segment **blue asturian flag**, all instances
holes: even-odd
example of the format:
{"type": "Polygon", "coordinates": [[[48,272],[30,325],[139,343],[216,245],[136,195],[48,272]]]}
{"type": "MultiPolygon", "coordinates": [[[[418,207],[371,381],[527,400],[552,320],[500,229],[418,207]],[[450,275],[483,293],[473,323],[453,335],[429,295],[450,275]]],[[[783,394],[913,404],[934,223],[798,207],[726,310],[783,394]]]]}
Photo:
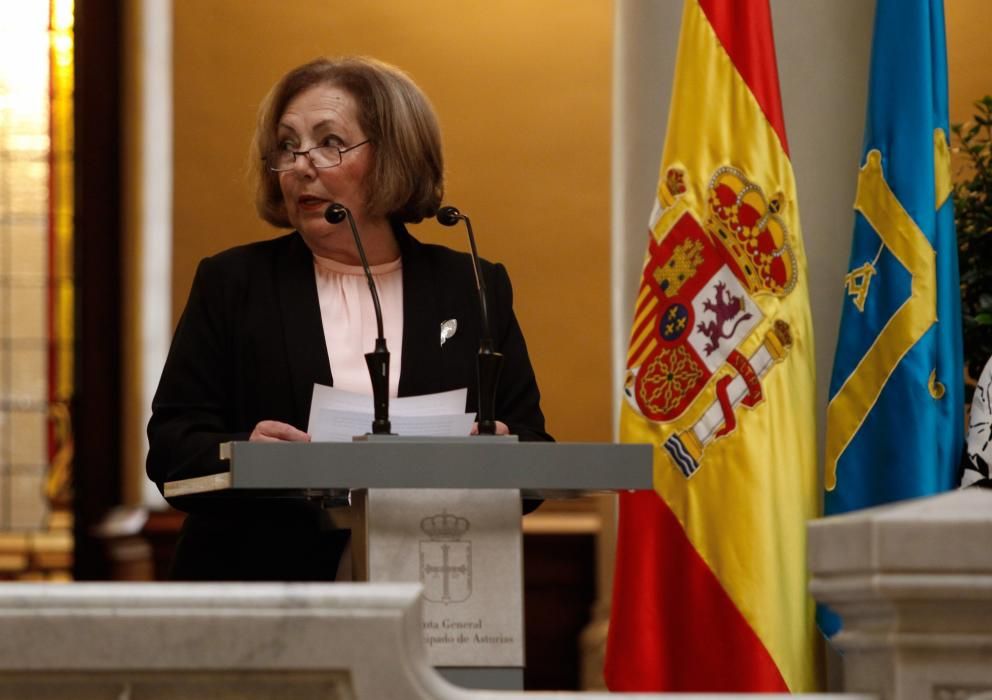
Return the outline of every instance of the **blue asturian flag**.
{"type": "MultiPolygon", "coordinates": [[[[955,488],[963,443],[963,358],[958,263],[951,188],[944,13],[942,0],[878,0],[874,27],[865,136],[855,204],[855,225],[840,330],[832,373],[827,418],[825,477],[825,514],[831,515],[955,488]]],[[[820,627],[828,636],[839,628],[839,618],[821,609],[820,627]]]]}

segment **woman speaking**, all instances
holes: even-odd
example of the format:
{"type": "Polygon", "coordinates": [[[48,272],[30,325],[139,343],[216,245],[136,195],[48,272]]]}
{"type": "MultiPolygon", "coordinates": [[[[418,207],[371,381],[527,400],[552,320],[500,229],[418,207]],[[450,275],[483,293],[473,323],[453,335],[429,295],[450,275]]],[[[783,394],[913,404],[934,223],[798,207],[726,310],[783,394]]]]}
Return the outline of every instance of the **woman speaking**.
{"type": "MultiPolygon", "coordinates": [[[[404,227],[436,214],[443,196],[443,164],[437,120],[426,97],[406,75],[392,66],[366,58],[318,59],[286,73],[261,104],[254,140],[257,210],[265,222],[294,231],[275,239],[229,249],[200,262],[152,404],[147,472],[161,489],[164,482],[226,471],[217,448],[226,441],[308,441],[307,426],[314,383],[372,395],[364,354],[372,349],[376,333],[375,313],[349,222],[330,224],[324,214],[333,202],[351,210],[381,299],[385,333],[391,348],[389,395],[410,396],[468,387],[467,411],[477,406],[476,358],[482,333],[471,257],[441,246],[419,243],[404,227]]],[[[333,580],[348,533],[331,528],[320,506],[301,500],[245,500],[216,498],[174,503],[188,513],[180,538],[171,576],[185,580],[333,580]]],[[[512,289],[503,265],[482,262],[493,340],[505,358],[495,403],[496,432],[518,435],[521,440],[547,440],[535,377],[512,305],[512,289]]]]}

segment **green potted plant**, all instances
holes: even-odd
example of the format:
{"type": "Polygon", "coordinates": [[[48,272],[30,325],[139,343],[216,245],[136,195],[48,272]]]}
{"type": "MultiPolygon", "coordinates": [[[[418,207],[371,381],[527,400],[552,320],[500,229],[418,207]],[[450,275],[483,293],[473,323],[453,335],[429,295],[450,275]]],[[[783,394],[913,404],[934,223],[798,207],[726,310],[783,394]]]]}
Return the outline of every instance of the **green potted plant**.
{"type": "MultiPolygon", "coordinates": [[[[964,341],[964,364],[970,378],[977,379],[987,361],[992,355],[992,96],[986,96],[974,103],[977,110],[972,121],[951,126],[957,142],[954,150],[958,167],[953,188],[953,196],[958,244],[964,341]]],[[[971,386],[968,391],[970,401],[971,386]]]]}

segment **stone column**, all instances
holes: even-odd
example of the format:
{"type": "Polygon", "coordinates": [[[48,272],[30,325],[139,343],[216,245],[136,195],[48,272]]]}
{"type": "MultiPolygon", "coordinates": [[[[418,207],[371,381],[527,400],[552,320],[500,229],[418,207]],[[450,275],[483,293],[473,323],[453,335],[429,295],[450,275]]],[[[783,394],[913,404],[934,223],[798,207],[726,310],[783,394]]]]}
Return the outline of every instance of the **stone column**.
{"type": "Polygon", "coordinates": [[[832,640],[843,655],[844,691],[875,693],[884,700],[958,700],[992,692],[992,491],[970,489],[827,518],[809,523],[810,590],[817,601],[828,604],[843,617],[844,627],[832,640]]]}

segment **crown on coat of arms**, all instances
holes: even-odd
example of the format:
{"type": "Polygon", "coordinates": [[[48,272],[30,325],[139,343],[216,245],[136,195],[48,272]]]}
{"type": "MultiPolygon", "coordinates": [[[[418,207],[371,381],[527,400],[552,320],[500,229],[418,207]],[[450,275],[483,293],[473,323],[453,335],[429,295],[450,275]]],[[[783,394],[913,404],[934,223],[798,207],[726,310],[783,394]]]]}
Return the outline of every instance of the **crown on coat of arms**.
{"type": "Polygon", "coordinates": [[[785,206],[785,197],[781,192],[768,199],[761,188],[735,168],[727,166],[718,169],[711,178],[708,189],[708,209],[707,228],[723,246],[734,260],[743,276],[743,281],[751,293],[765,291],[780,296],[790,293],[796,283],[796,259],[788,240],[786,225],[778,215],[785,206]]]}
{"type": "Polygon", "coordinates": [[[442,512],[431,516],[424,517],[420,523],[421,530],[432,539],[439,540],[457,540],[469,530],[470,524],[466,518],[442,512]]]}

